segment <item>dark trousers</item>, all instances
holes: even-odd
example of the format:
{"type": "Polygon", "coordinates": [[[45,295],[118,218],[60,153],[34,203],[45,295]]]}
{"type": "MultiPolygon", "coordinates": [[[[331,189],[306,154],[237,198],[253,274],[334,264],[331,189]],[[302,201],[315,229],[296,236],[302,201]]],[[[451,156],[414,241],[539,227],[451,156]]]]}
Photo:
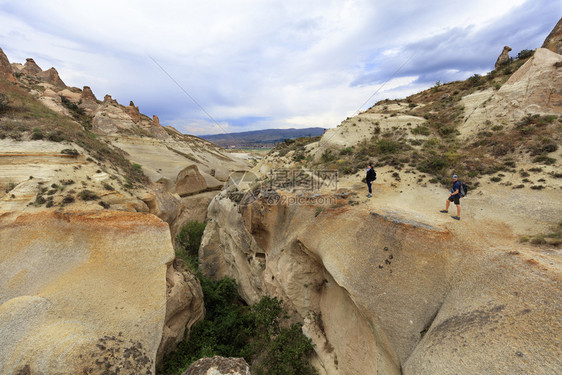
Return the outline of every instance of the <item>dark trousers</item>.
{"type": "Polygon", "coordinates": [[[372,181],[366,181],[368,188],[369,194],[373,193],[372,192],[372,181]]]}

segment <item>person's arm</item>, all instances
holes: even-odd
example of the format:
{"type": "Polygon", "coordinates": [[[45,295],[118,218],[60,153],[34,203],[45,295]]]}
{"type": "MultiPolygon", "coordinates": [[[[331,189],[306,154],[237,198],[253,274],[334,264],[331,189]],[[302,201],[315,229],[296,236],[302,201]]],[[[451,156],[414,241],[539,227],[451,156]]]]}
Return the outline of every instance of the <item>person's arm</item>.
{"type": "Polygon", "coordinates": [[[457,189],[453,191],[450,195],[450,196],[457,195],[459,192],[459,188],[457,188],[457,189]]]}

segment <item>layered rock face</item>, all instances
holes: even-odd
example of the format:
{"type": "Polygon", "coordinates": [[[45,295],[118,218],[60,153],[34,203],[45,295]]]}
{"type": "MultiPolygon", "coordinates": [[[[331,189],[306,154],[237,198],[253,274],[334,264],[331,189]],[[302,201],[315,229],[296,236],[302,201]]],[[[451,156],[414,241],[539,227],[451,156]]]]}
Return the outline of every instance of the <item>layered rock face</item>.
{"type": "Polygon", "coordinates": [[[13,69],[7,57],[2,50],[1,48],[0,51],[0,77],[7,80],[11,82],[17,82],[17,81],[13,74],[13,69]]]}
{"type": "MultiPolygon", "coordinates": [[[[560,327],[553,320],[560,308],[559,272],[545,260],[531,260],[509,247],[502,249],[483,247],[470,236],[466,237],[451,233],[445,226],[410,219],[400,212],[349,207],[339,201],[327,207],[308,205],[272,204],[271,193],[263,193],[256,201],[230,200],[225,192],[215,198],[208,209],[209,220],[199,253],[205,274],[215,277],[232,276],[239,282],[241,295],[251,304],[266,294],[282,298],[289,309],[304,322],[304,332],[314,340],[318,357],[314,364],[325,374],[401,374],[512,373],[555,373],[560,366],[560,353],[554,339],[560,327]]],[[[281,193],[273,202],[290,202],[291,194],[281,193]]]]}
{"type": "Polygon", "coordinates": [[[539,48],[531,58],[518,70],[508,80],[498,91],[490,91],[476,93],[464,99],[466,117],[461,132],[466,137],[474,135],[485,127],[485,120],[497,122],[508,128],[513,127],[515,122],[527,115],[532,114],[545,115],[549,114],[562,115],[562,75],[558,73],[561,69],[555,65],[562,62],[562,56],[544,48],[539,48]]]}
{"type": "Polygon", "coordinates": [[[43,139],[38,140],[25,133],[16,139],[4,137],[0,141],[0,276],[0,372],[40,374],[113,373],[133,374],[154,373],[154,367],[188,335],[192,326],[204,317],[202,290],[197,278],[174,259],[172,240],[187,220],[205,221],[207,205],[223,184],[231,169],[245,168],[247,163],[229,157],[222,149],[203,140],[166,129],[160,125],[157,116],[152,121],[131,103],[132,114],[108,95],[99,103],[89,87],[82,89],[57,86],[57,75],[54,69],[43,72],[31,58],[24,65],[10,65],[7,58],[1,72],[19,71],[15,90],[32,104],[36,100],[53,111],[46,113],[61,124],[61,143],[47,140],[55,130],[39,122],[33,124],[43,139]],[[142,170],[147,178],[130,172],[119,160],[142,164],[133,166],[142,170]],[[96,144],[86,145],[74,136],[78,133],[100,141],[96,144]]]}
{"type": "Polygon", "coordinates": [[[154,373],[156,354],[161,342],[162,332],[167,316],[167,295],[166,276],[174,257],[167,225],[152,215],[117,212],[67,213],[44,212],[36,214],[22,215],[15,220],[5,219],[0,222],[0,241],[4,250],[0,253],[0,323],[0,366],[8,374],[27,370],[30,374],[49,373],[65,374],[113,372],[143,374],[154,373]]]}
{"type": "Polygon", "coordinates": [[[545,48],[562,55],[562,17],[557,23],[554,28],[544,41],[542,48],[545,48]]]}

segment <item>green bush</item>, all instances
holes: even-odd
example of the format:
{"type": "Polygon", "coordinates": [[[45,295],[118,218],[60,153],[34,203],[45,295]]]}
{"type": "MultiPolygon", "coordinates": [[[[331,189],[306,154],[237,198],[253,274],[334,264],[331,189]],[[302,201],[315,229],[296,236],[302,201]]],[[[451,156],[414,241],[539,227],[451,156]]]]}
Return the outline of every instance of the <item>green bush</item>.
{"type": "Polygon", "coordinates": [[[421,125],[420,125],[412,129],[411,130],[412,134],[421,135],[427,136],[430,135],[430,130],[428,127],[421,125]]]}
{"type": "Polygon", "coordinates": [[[7,95],[2,93],[0,93],[0,113],[2,113],[6,111],[10,108],[10,101],[7,95]]]}
{"type": "Polygon", "coordinates": [[[252,364],[252,371],[257,374],[312,375],[317,373],[307,361],[313,349],[312,341],[305,337],[298,323],[286,328],[283,323],[286,318],[281,301],[276,298],[264,297],[254,306],[244,306],[240,304],[235,281],[227,278],[217,281],[213,281],[199,274],[204,296],[206,314],[205,319],[194,326],[189,339],[180,343],[177,350],[164,358],[162,368],[157,371],[162,374],[181,374],[193,362],[200,358],[218,355],[229,357],[242,357],[252,364]]]}
{"type": "Polygon", "coordinates": [[[73,156],[78,156],[79,154],[79,152],[75,149],[64,149],[61,151],[61,155],[62,154],[73,156]]]}
{"type": "Polygon", "coordinates": [[[39,140],[43,139],[43,135],[41,129],[38,128],[34,128],[32,132],[31,139],[34,140],[39,140]]]}
{"type": "Polygon", "coordinates": [[[190,221],[183,225],[175,240],[176,246],[176,256],[182,259],[184,262],[192,267],[196,267],[198,254],[202,236],[205,228],[205,223],[194,220],[195,221],[190,221]]]}
{"type": "Polygon", "coordinates": [[[333,150],[326,150],[322,153],[321,157],[321,161],[324,163],[327,163],[335,160],[336,158],[336,157],[332,151],[333,150]]]}
{"type": "Polygon", "coordinates": [[[392,140],[384,139],[380,139],[376,144],[375,148],[379,154],[391,154],[396,152],[401,149],[401,144],[398,142],[392,140]]]}
{"type": "Polygon", "coordinates": [[[517,59],[525,59],[530,57],[534,55],[534,50],[524,49],[517,54],[517,59]]]}
{"type": "Polygon", "coordinates": [[[85,201],[88,201],[95,200],[99,199],[99,196],[95,193],[89,190],[85,189],[86,190],[81,191],[78,195],[79,198],[85,201]]]}

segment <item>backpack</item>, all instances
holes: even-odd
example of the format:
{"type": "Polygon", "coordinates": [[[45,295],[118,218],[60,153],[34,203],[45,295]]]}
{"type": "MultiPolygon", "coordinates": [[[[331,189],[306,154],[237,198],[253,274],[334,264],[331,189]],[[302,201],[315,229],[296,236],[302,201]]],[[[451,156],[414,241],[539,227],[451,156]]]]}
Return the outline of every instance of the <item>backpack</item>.
{"type": "Polygon", "coordinates": [[[469,189],[467,185],[463,182],[460,182],[460,186],[459,193],[460,197],[465,197],[467,194],[469,189]]]}

